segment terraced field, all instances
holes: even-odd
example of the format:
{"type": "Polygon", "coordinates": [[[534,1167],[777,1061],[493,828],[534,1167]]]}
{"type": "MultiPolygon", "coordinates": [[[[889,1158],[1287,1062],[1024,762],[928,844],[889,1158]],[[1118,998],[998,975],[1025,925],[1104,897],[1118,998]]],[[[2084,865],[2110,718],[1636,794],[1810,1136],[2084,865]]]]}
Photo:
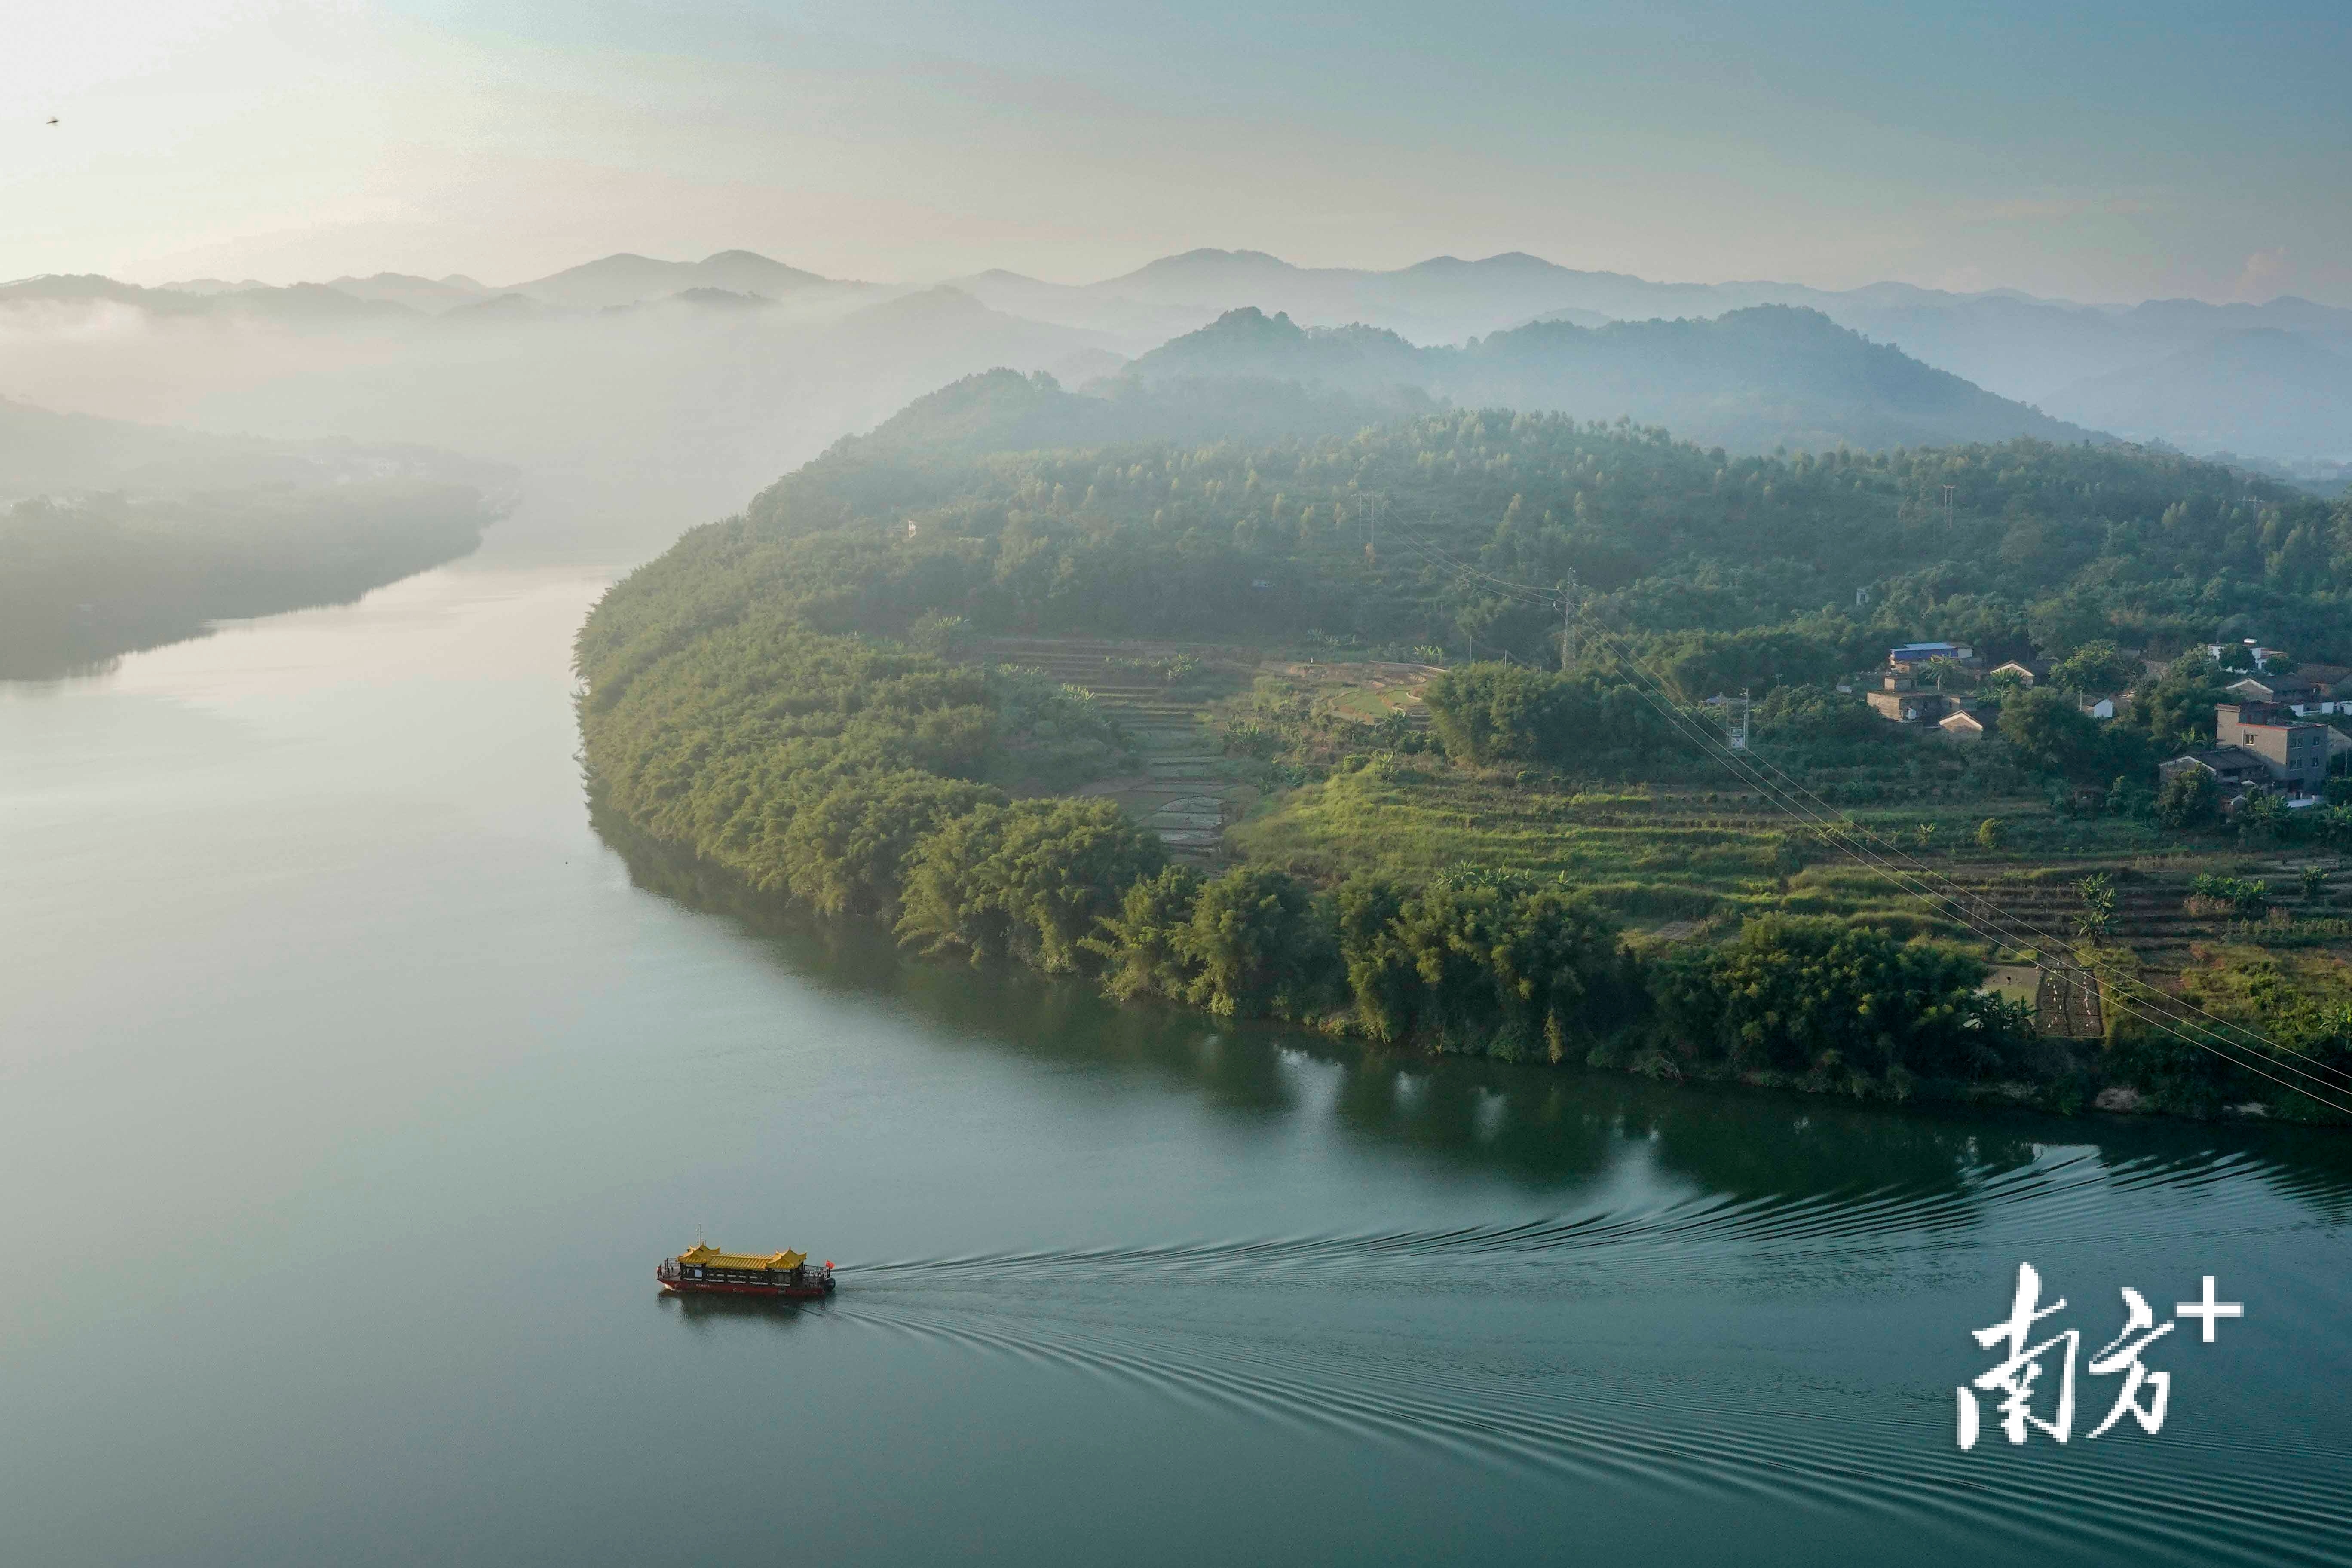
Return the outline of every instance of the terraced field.
{"type": "Polygon", "coordinates": [[[2113,878],[2116,907],[2108,928],[2093,938],[2103,946],[2128,948],[2139,958],[2144,978],[2163,985],[2176,981],[2179,969],[2194,961],[2193,949],[2221,942],[2334,946],[2352,954],[2352,874],[2338,855],[2298,853],[2290,857],[2216,856],[2149,858],[2107,865],[2085,864],[1958,878],[2020,923],[2065,937],[2074,936],[2084,905],[2077,885],[2083,877],[2098,870],[2113,878]],[[2200,912],[2189,906],[2190,880],[2200,871],[2214,871],[2263,883],[2273,902],[2267,914],[2248,919],[2221,910],[2200,912]],[[2300,885],[2304,867],[2315,865],[2328,874],[2328,882],[2316,897],[2305,896],[2300,885]]]}
{"type": "MultiPolygon", "coordinates": [[[[1432,756],[1327,758],[1314,781],[1261,804],[1266,764],[1224,754],[1223,723],[1270,700],[1376,726],[1390,719],[1426,728],[1418,689],[1434,671],[1425,667],[1271,658],[1253,647],[1102,639],[1009,638],[984,641],[973,651],[988,661],[1030,667],[1089,692],[1139,741],[1140,771],[1085,784],[1077,794],[1114,797],[1160,837],[1176,858],[1209,868],[1246,856],[1327,883],[1362,870],[1421,879],[1470,866],[1538,877],[1560,873],[1610,904],[1649,940],[1677,941],[1769,910],[1849,918],[1893,931],[1973,942],[1939,907],[1831,852],[1799,824],[1747,794],[1712,789],[1697,775],[1680,787],[1592,781],[1572,793],[1542,787],[1508,770],[1464,770],[1432,756]],[[1172,685],[1168,666],[1191,661],[1172,685]]],[[[2143,979],[2167,990],[2220,944],[2294,947],[2352,959],[2352,867],[2336,853],[2164,852],[2147,826],[2120,819],[2060,819],[2039,800],[1930,801],[1850,814],[2016,921],[2016,941],[1995,952],[1991,987],[2039,1005],[2053,1033],[2077,1033],[2032,962],[2036,951],[2090,940],[2136,955],[2143,979]],[[2201,871],[2263,880],[2271,910],[2256,919],[2189,907],[2190,880],[2201,871]],[[2105,931],[2083,932],[2081,879],[2096,872],[2113,879],[2115,910],[2105,931]],[[2011,842],[1998,852],[1980,849],[1974,830],[1987,816],[2004,822],[2011,842]],[[2319,864],[2330,879],[2316,898],[2303,892],[2300,871],[2319,864]]]]}
{"type": "Polygon", "coordinates": [[[1160,837],[1175,858],[1205,866],[1223,860],[1223,831],[1255,802],[1260,791],[1235,776],[1242,771],[1227,760],[1203,716],[1208,702],[1247,683],[1259,656],[1253,649],[1164,643],[1067,638],[1000,638],[982,641],[973,651],[986,661],[1039,668],[1054,679],[1087,689],[1137,738],[1144,766],[1138,773],[1093,781],[1076,793],[1115,797],[1160,837]],[[1197,674],[1174,687],[1139,666],[1184,657],[1199,662],[1197,674]]]}

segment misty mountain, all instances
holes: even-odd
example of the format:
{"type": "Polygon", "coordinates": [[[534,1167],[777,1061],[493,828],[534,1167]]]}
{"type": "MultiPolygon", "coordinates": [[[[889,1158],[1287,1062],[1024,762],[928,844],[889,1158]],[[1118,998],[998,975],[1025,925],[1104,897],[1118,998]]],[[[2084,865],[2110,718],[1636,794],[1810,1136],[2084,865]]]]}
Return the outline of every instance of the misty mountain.
{"type": "Polygon", "coordinates": [[[917,399],[866,435],[848,438],[835,448],[864,458],[884,452],[966,457],[984,453],[1096,447],[1132,441],[1196,443],[1351,435],[1366,426],[1438,408],[1427,396],[1406,389],[1381,402],[1302,383],[1244,376],[1213,381],[1187,377],[1159,383],[1114,381],[1079,394],[1065,390],[1051,375],[997,369],[966,377],[917,399]]]}
{"type": "MultiPolygon", "coordinates": [[[[2122,371],[2146,368],[2218,336],[2263,327],[2298,334],[2333,352],[2352,353],[2352,311],[2286,297],[2261,305],[2159,300],[2127,308],[2040,299],[2013,290],[1959,293],[1888,282],[1834,291],[1780,282],[1664,283],[1614,272],[1576,270],[1517,252],[1472,261],[1444,256],[1395,270],[1300,268],[1262,252],[1202,249],[1162,258],[1119,277],[1083,285],[1055,285],[1003,271],[982,274],[959,283],[990,304],[1039,320],[1095,327],[1141,347],[1139,340],[1191,330],[1234,308],[1251,304],[1311,327],[1361,323],[1392,330],[1420,343],[1454,342],[1539,320],[1591,327],[1607,321],[1716,317],[1761,305],[1801,306],[2000,396],[2034,403],[2053,403],[2057,390],[2122,371]]],[[[2234,407],[2234,388],[2208,384],[2221,426],[2261,433],[2266,416],[2263,406],[2234,407]]],[[[2178,420],[2148,434],[2196,449],[2207,421],[2178,420]]],[[[2282,432],[2245,449],[2286,453],[2294,442],[2282,432]]]]}
{"type": "Polygon", "coordinates": [[[158,286],[163,289],[202,297],[271,287],[258,279],[229,280],[218,279],[206,278],[171,281],[158,286]]]}
{"type": "Polygon", "coordinates": [[[773,299],[808,290],[866,291],[870,286],[832,280],[745,250],[730,250],[692,263],[663,261],[631,254],[615,254],[534,280],[511,285],[505,292],[519,293],[546,303],[584,310],[630,305],[704,288],[773,299]]]}
{"type": "MultiPolygon", "coordinates": [[[[1763,304],[1799,305],[1820,310],[1843,325],[1871,331],[1865,322],[1932,318],[1941,310],[1981,300],[2098,316],[2095,308],[2040,300],[2010,291],[1965,296],[1890,281],[1837,292],[1782,282],[1669,283],[1619,273],[1573,269],[1520,252],[1472,260],[1444,255],[1393,270],[1301,268],[1262,252],[1199,249],[1156,260],[1130,273],[1087,285],[1055,285],[998,270],[957,282],[992,304],[1045,320],[1078,320],[1110,330],[1176,324],[1186,331],[1243,304],[1287,314],[1304,325],[1372,324],[1425,342],[1449,342],[1545,320],[1593,327],[1609,321],[1714,317],[1763,304]]],[[[2076,369],[2039,385],[2053,385],[2082,373],[2076,369]]]]}
{"type": "Polygon", "coordinates": [[[2308,457],[2352,458],[2352,359],[2304,337],[2271,326],[2214,336],[2153,363],[2080,382],[2052,395],[2053,408],[2136,439],[2156,437],[2196,452],[2223,450],[2277,459],[2308,457]]]}
{"type": "MultiPolygon", "coordinates": [[[[1028,321],[1044,335],[1059,329],[1090,333],[1091,361],[1024,355],[1017,363],[1075,381],[1107,374],[1118,356],[1142,353],[1246,305],[1287,316],[1304,327],[1368,324],[1421,344],[1461,342],[1543,321],[1594,329],[1609,322],[1713,319],[1764,305],[1799,306],[1993,394],[2093,423],[2110,402],[2085,385],[2111,376],[2196,374],[2203,345],[2252,331],[2281,331],[2334,355],[2352,356],[2352,310],[2284,297],[2261,305],[2152,300],[2128,308],[2040,299],[2013,290],[1958,293],[1885,281],[1841,291],[1766,280],[1704,284],[1658,282],[1622,273],[1572,269],[1519,252],[1471,260],[1444,255],[1392,270],[1300,267],[1263,252],[1193,249],[1099,281],[1064,285],[994,269],[948,285],[1003,316],[1028,321]]],[[[919,290],[834,280],[750,251],[728,250],[692,263],[620,254],[498,290],[457,274],[439,279],[390,273],[283,287],[198,279],[154,290],[93,277],[39,278],[0,287],[0,307],[134,308],[158,319],[257,321],[305,331],[397,331],[436,319],[439,332],[488,331],[541,315],[642,310],[678,298],[708,310],[743,310],[742,300],[774,301],[812,324],[919,290]]],[[[2229,450],[2288,462],[2342,453],[2323,375],[2315,410],[2298,410],[2291,388],[2309,381],[2309,364],[2282,380],[2207,375],[2171,398],[2145,398],[2133,414],[2135,434],[2199,452],[2215,449],[2215,431],[2230,432],[2229,450]]]]}
{"type": "Polygon", "coordinates": [[[382,271],[369,278],[341,277],[331,280],[326,286],[358,299],[394,303],[428,315],[484,299],[490,291],[475,279],[457,273],[439,279],[382,271]]]}
{"type": "Polygon", "coordinates": [[[1117,379],[1139,385],[1233,376],[1294,381],[1387,404],[1415,390],[1465,405],[1556,411],[1589,419],[1632,418],[1700,444],[1756,452],[1781,445],[1814,449],[1937,446],[2029,437],[2066,443],[2099,437],[1842,329],[1817,311],[1759,306],[1709,321],[1615,322],[1594,328],[1544,321],[1454,346],[1418,347],[1398,334],[1373,327],[1301,328],[1286,315],[1243,309],[1137,360],[1117,379]]]}
{"type": "Polygon", "coordinates": [[[2352,313],[2284,296],[2264,305],[2215,305],[2195,300],[2151,300],[2124,310],[2000,295],[1874,300],[1859,290],[1817,304],[1832,319],[2008,395],[2044,400],[2062,387],[2157,362],[2221,336],[2258,329],[2277,330],[2319,342],[2352,345],[2352,313]]]}
{"type": "Polygon", "coordinates": [[[841,352],[869,359],[896,355],[910,343],[956,343],[959,352],[992,363],[1011,363],[1071,380],[1087,379],[1117,369],[1124,360],[1107,347],[1107,338],[1098,332],[1036,322],[991,309],[968,293],[944,285],[863,308],[842,319],[828,333],[828,342],[841,352]]]}
{"type": "Polygon", "coordinates": [[[0,285],[0,310],[48,307],[68,310],[125,306],[156,317],[241,319],[296,327],[381,326],[415,319],[415,312],[404,305],[383,299],[364,299],[320,283],[299,283],[284,287],[230,287],[214,292],[196,292],[179,288],[149,289],[95,275],[48,275],[0,285]]]}
{"type": "Polygon", "coordinates": [[[401,322],[453,313],[515,296],[544,308],[583,312],[640,305],[682,295],[716,294],[775,300],[824,296],[849,305],[882,291],[869,285],[832,280],[745,250],[722,252],[698,262],[671,262],[626,254],[610,256],[542,278],[495,289],[460,274],[438,279],[390,272],[279,287],[198,279],[152,289],[94,275],[51,275],[0,285],[0,310],[14,305],[127,305],[160,317],[244,317],[301,326],[401,322]]]}
{"type": "MultiPolygon", "coordinates": [[[[374,447],[411,444],[478,455],[521,468],[535,497],[561,490],[568,501],[531,512],[551,530],[572,525],[608,531],[615,561],[629,559],[694,518],[732,509],[772,475],[890,416],[919,395],[992,366],[1048,372],[1070,385],[1116,371],[1124,361],[1112,340],[1083,329],[1024,321],[952,289],[812,289],[774,300],[700,285],[629,306],[581,308],[488,290],[436,315],[382,301],[348,327],[287,326],[214,300],[106,282],[62,290],[53,281],[0,300],[0,394],[157,424],[240,430],[306,443],[333,437],[374,447]]],[[[46,474],[25,490],[87,486],[86,473],[46,474]]],[[[497,536],[500,550],[542,549],[509,526],[497,536]]]]}
{"type": "Polygon", "coordinates": [[[1045,321],[1067,322],[1155,342],[1204,324],[1229,310],[1251,303],[1311,325],[1370,322],[1432,341],[1445,341],[1517,325],[1547,312],[1574,309],[1580,324],[1594,324],[1616,312],[1591,310],[1570,297],[1570,279],[1612,278],[1615,275],[1576,273],[1517,253],[1473,262],[1441,257],[1396,272],[1301,268],[1262,252],[1198,249],[1157,260],[1121,277],[1082,285],[1052,284],[1000,269],[954,281],[992,306],[1045,321]]]}

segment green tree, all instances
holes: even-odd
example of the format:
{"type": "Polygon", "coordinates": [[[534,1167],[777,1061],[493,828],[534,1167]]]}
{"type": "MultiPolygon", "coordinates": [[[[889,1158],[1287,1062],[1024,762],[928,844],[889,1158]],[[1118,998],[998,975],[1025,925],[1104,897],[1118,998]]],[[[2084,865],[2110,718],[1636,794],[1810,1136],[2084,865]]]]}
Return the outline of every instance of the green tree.
{"type": "Polygon", "coordinates": [[[2128,709],[2128,721],[2160,744],[2183,748],[2210,742],[2214,736],[2215,706],[2227,699],[2215,666],[2200,650],[2174,662],[2158,680],[2137,688],[2128,709]]]}
{"type": "Polygon", "coordinates": [[[1432,679],[1422,691],[1434,727],[1450,757],[1481,766],[1506,760],[1541,762],[1568,760],[1580,745],[1590,746],[1602,719],[1591,685],[1582,679],[1517,666],[1478,664],[1459,667],[1432,679]]]}
{"type": "Polygon", "coordinates": [[[2158,791],[2154,812],[2159,825],[2177,831],[2203,826],[2213,820],[2219,809],[2219,789],[2213,775],[2201,766],[2186,765],[2165,774],[2158,791]]]}
{"type": "Polygon", "coordinates": [[[1102,918],[1119,909],[1129,886],[1159,871],[1165,861],[1164,847],[1108,799],[1093,798],[984,804],[923,837],[909,856],[897,931],[932,952],[961,948],[974,959],[1010,958],[1051,973],[1076,970],[1102,918]]]}
{"type": "Polygon", "coordinates": [[[1324,1009],[1339,963],[1337,946],[1308,888],[1286,873],[1268,868],[1236,867],[1200,889],[1187,922],[1174,931],[1173,947],[1192,968],[1184,998],[1213,1014],[1306,1018],[1324,1009]]]}
{"type": "Polygon", "coordinates": [[[1990,817],[1981,822],[1976,832],[1976,837],[1979,847],[1989,852],[1998,852],[2006,846],[2008,836],[2007,825],[1999,817],[1990,817]]]}
{"type": "Polygon", "coordinates": [[[2077,934],[2089,939],[2104,937],[2111,926],[2117,906],[2117,899],[2112,877],[2104,871],[2080,878],[2074,886],[2081,907],[2075,921],[2077,934]]]}
{"type": "Polygon", "coordinates": [[[1863,1092],[1877,1089],[1906,1095],[1916,1077],[1976,1078],[1998,1071],[2029,1028],[2021,1010],[1978,991],[1986,971],[1975,959],[1929,943],[1906,943],[1879,931],[1825,918],[1768,916],[1748,921],[1735,942],[1718,948],[1680,948],[1660,967],[1655,984],[1669,1037],[1699,1053],[1720,1052],[1736,1069],[1814,1075],[1863,1092]]]}
{"type": "Polygon", "coordinates": [[[905,858],[924,836],[996,795],[982,786],[918,772],[904,771],[845,781],[793,816],[782,835],[778,857],[780,879],[786,889],[826,915],[886,912],[898,896],[905,858]]]}
{"type": "Polygon", "coordinates": [[[2138,658],[2119,649],[2113,641],[2102,639],[2086,643],[2052,668],[2050,681],[2061,690],[2097,694],[2116,693],[2137,683],[2141,671],[2138,658]]]}
{"type": "Polygon", "coordinates": [[[2294,813],[2291,812],[2283,797],[2265,792],[2249,795],[2237,814],[2237,823],[2241,835],[2251,842],[2261,844],[2275,843],[2286,837],[2294,829],[2294,813]]]}
{"type": "Polygon", "coordinates": [[[1638,973],[1609,921],[1588,904],[1557,889],[1527,889],[1506,880],[1477,885],[1439,885],[1408,892],[1382,879],[1358,879],[1342,887],[1337,900],[1342,962],[1356,1024],[1373,1038],[1526,1061],[1578,1057],[1635,1017],[1645,1002],[1638,973]]]}
{"type": "Polygon", "coordinates": [[[1078,945],[1106,960],[1100,982],[1105,994],[1120,1003],[1151,995],[1182,999],[1192,978],[1189,962],[1178,944],[1179,934],[1189,922],[1201,883],[1199,874],[1188,866],[1171,865],[1128,886],[1115,912],[1098,918],[1099,932],[1081,939],[1078,945]]]}
{"type": "Polygon", "coordinates": [[[2080,712],[2071,699],[2056,691],[2036,688],[2003,703],[1999,725],[2001,737],[2036,766],[2050,772],[2067,773],[2079,772],[2090,765],[2099,753],[2100,738],[2095,721],[2080,712]]]}

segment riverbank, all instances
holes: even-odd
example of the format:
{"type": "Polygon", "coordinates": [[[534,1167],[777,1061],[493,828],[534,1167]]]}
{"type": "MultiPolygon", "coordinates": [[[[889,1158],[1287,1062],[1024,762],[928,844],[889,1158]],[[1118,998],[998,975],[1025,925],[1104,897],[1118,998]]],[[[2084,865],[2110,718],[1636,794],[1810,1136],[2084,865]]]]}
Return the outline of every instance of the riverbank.
{"type": "MultiPolygon", "coordinates": [[[[2262,1101],[2201,1102],[2152,1089],[2126,1068],[2106,1039],[2036,1036],[2024,1049],[2027,1074],[1976,1079],[1913,1076],[1900,1089],[1827,1073],[1752,1068],[1659,1048],[1654,1037],[1636,1031],[1572,1058],[1532,1059],[1433,1048],[1424,1042],[1379,1038],[1337,1014],[1318,1019],[1258,1019],[1322,1050],[1397,1064],[1484,1056],[1508,1070],[1582,1072],[1634,1078],[1670,1092],[1682,1089],[1820,1097],[1918,1110],[2013,1110],[2074,1118],[2092,1114],[2136,1119],[2326,1122],[2309,1117],[2276,1118],[2262,1101]]],[[[591,821],[599,837],[623,858],[635,884],[688,907],[724,916],[751,929],[822,952],[828,972],[868,986],[891,986],[913,956],[883,923],[826,915],[802,900],[755,887],[739,872],[646,834],[608,808],[592,809],[591,821]]],[[[1108,996],[1099,975],[1046,973],[999,958],[986,984],[1043,985],[1052,992],[1105,997],[1124,1010],[1165,1015],[1171,1022],[1208,1011],[1163,996],[1108,996]]]]}

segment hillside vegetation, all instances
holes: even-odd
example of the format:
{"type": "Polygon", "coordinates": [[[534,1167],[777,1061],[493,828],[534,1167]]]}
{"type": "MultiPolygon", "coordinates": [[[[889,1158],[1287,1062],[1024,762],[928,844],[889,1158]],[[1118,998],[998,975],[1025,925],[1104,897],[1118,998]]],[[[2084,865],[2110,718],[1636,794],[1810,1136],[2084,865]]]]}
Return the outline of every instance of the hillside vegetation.
{"type": "MultiPolygon", "coordinates": [[[[1635,426],[1497,411],[1433,414],[1356,431],[1250,444],[1046,444],[1101,416],[1050,382],[999,373],[954,385],[792,475],[614,587],[581,633],[582,724],[599,811],[813,908],[879,918],[919,948],[1093,975],[1114,994],[1285,1018],[1403,1045],[1879,1093],[2084,1093],[2115,1069],[2035,1035],[2028,1010],[1979,986],[1996,954],[1941,942],[1934,921],[1781,881],[1834,851],[1802,836],[1691,825],[1643,848],[1644,796],[1692,770],[1634,666],[1662,672],[1685,703],[1731,685],[1760,693],[1757,741],[1815,786],[1945,816],[2112,777],[2118,829],[2158,842],[2126,773],[2195,730],[2211,675],[2189,658],[2130,717],[2100,731],[2050,693],[2018,701],[2017,734],[1963,751],[1893,731],[1833,686],[1896,641],[1935,636],[2103,667],[2117,644],[2169,654],[2239,623],[2319,657],[2352,646],[2337,583],[2352,516],[2223,468],[2134,450],[2026,441],[1927,451],[1738,458],[1635,426]],[[1269,792],[1226,866],[1170,865],[1164,844],[1108,798],[1026,794],[1041,743],[1068,760],[1064,785],[1124,767],[1118,726],[1072,685],[1045,721],[1032,676],[971,657],[977,637],[1207,637],[1310,658],[1374,657],[1454,666],[1420,689],[1426,726],[1404,710],[1337,717],[1265,682],[1223,707],[1225,745],[1269,792]],[[1567,671],[1558,614],[1508,587],[1559,584],[1572,570],[1591,591],[1567,671]],[[1454,852],[1423,856],[1398,832],[1415,815],[1465,830],[1454,852]],[[1624,922],[1682,912],[1711,921],[1694,941],[1645,939],[1624,922]],[[1527,827],[1526,851],[1476,852],[1515,824],[1527,827]]],[[[2252,1080],[2201,1085],[2200,1095],[2258,1098],[2252,1080]]],[[[2296,1047],[2345,1056],[2334,1035],[2296,1047]]]]}

